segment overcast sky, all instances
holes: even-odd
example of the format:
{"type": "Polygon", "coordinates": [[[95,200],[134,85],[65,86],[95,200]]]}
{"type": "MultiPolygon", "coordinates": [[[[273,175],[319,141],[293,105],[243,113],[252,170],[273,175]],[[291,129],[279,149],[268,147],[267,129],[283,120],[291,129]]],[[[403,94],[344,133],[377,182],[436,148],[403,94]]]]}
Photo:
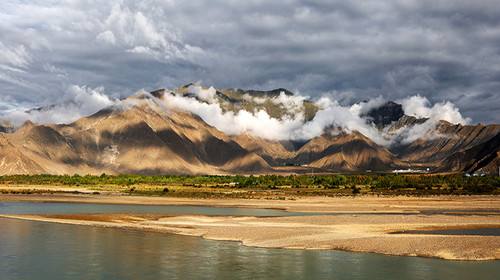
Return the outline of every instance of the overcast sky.
{"type": "Polygon", "coordinates": [[[434,102],[446,100],[456,103],[464,116],[472,118],[473,122],[500,123],[500,5],[498,1],[442,1],[438,0],[384,1],[283,0],[279,1],[238,0],[230,1],[215,0],[111,1],[78,0],[56,1],[24,1],[2,0],[0,4],[0,112],[14,108],[45,105],[61,101],[76,87],[98,90],[114,97],[125,96],[143,88],[148,90],[160,87],[176,87],[192,81],[200,81],[206,86],[266,89],[284,87],[312,97],[330,94],[344,104],[379,96],[396,100],[407,96],[419,94],[434,102]]]}

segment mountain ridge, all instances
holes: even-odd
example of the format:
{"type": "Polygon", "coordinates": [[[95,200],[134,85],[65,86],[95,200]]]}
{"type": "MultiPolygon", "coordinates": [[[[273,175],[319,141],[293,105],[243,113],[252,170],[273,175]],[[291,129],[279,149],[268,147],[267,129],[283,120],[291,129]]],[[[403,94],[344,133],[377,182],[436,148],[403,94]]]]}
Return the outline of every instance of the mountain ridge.
{"type": "MultiPolygon", "coordinates": [[[[305,99],[295,98],[292,92],[284,89],[261,91],[235,89],[225,90],[212,90],[210,95],[197,94],[190,84],[173,91],[162,89],[130,96],[117,105],[113,105],[68,124],[56,124],[38,125],[28,121],[16,130],[0,130],[0,175],[49,173],[54,174],[99,174],[103,172],[113,174],[129,173],[140,174],[237,174],[282,172],[283,166],[296,166],[298,171],[313,168],[321,172],[364,172],[371,171],[390,172],[397,169],[416,167],[429,167],[436,171],[473,172],[478,170],[470,166],[487,166],[487,172],[495,172],[498,164],[498,136],[500,132],[500,125],[456,125],[441,121],[436,123],[432,131],[434,137],[417,139],[413,142],[387,146],[382,146],[360,132],[331,127],[318,136],[299,142],[288,140],[270,140],[245,132],[233,135],[229,135],[210,125],[197,114],[165,105],[166,95],[175,95],[195,99],[199,102],[208,102],[212,98],[220,99],[222,110],[238,112],[242,110],[264,110],[278,120],[302,113],[305,122],[314,119],[319,110],[317,105],[305,99]],[[294,97],[286,107],[275,99],[294,97]],[[287,106],[297,111],[288,112],[287,106]]],[[[428,120],[405,115],[400,104],[390,101],[370,109],[366,114],[366,122],[381,131],[397,131],[425,124],[428,120]]]]}

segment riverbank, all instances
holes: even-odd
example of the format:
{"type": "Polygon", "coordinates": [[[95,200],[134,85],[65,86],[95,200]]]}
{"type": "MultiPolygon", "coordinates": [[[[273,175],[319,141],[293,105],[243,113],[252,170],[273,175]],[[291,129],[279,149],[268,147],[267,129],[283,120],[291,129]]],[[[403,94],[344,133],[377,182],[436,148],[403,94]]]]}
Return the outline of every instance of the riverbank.
{"type": "Polygon", "coordinates": [[[238,207],[283,209],[294,212],[313,212],[323,214],[314,216],[270,217],[244,217],[222,216],[180,215],[175,216],[155,215],[140,215],[131,213],[115,214],[41,215],[2,215],[2,217],[91,226],[99,226],[200,236],[207,239],[237,241],[248,246],[275,248],[314,249],[330,249],[363,252],[372,252],[393,255],[434,257],[452,260],[485,260],[500,259],[500,236],[441,235],[425,234],[405,234],[406,231],[428,229],[500,228],[500,199],[495,196],[449,197],[378,197],[370,196],[343,198],[308,197],[285,201],[280,200],[216,199],[186,199],[158,197],[115,196],[89,195],[59,195],[55,196],[39,195],[1,195],[0,201],[65,202],[108,203],[159,205],[201,205],[219,207],[238,207]]]}

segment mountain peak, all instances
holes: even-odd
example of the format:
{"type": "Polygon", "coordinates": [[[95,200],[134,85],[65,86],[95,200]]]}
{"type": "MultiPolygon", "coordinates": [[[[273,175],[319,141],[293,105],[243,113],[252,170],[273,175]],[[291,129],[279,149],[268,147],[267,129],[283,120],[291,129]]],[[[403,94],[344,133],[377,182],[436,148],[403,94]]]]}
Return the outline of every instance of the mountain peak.
{"type": "Polygon", "coordinates": [[[161,89],[157,89],[150,92],[151,95],[157,98],[162,99],[164,96],[167,90],[164,88],[159,88],[161,89]]]}
{"type": "Polygon", "coordinates": [[[36,125],[30,120],[26,120],[21,127],[22,128],[30,128],[36,125]]]}
{"type": "Polygon", "coordinates": [[[237,88],[235,89],[224,89],[220,91],[224,93],[235,94],[244,95],[246,94],[252,97],[259,97],[261,98],[266,97],[271,98],[280,96],[283,92],[286,96],[294,96],[295,94],[289,90],[284,88],[278,88],[270,90],[254,90],[252,89],[248,90],[237,88]]]}
{"type": "MultiPolygon", "coordinates": [[[[491,148],[498,143],[489,140],[500,132],[500,126],[472,126],[454,125],[443,121],[436,124],[436,137],[423,137],[411,142],[389,147],[378,144],[370,135],[355,129],[348,130],[334,124],[322,126],[323,134],[299,141],[291,140],[274,140],[250,133],[255,131],[244,129],[242,134],[222,131],[215,125],[211,124],[189,107],[209,107],[208,114],[213,117],[216,106],[221,106],[223,112],[238,112],[242,110],[249,112],[267,112],[264,121],[274,118],[273,122],[285,122],[293,118],[293,114],[304,115],[304,122],[313,119],[319,109],[317,104],[300,96],[289,96],[294,94],[283,88],[265,91],[235,89],[229,90],[202,87],[196,84],[171,90],[162,88],[149,92],[141,91],[95,113],[66,125],[36,125],[29,121],[13,133],[0,133],[0,156],[5,155],[5,166],[0,168],[0,174],[35,173],[80,174],[93,173],[188,174],[247,173],[272,172],[282,172],[281,166],[292,165],[297,172],[306,172],[312,167],[322,171],[341,171],[358,172],[368,170],[388,171],[410,164],[422,166],[437,166],[446,160],[446,170],[464,170],[470,166],[486,166],[495,171],[498,162],[497,151],[491,148]],[[183,107],[174,107],[180,98],[185,98],[183,107]],[[21,162],[27,168],[21,169],[9,168],[21,162]]],[[[402,131],[409,134],[410,128],[427,120],[405,115],[401,104],[390,101],[365,111],[363,119],[389,132],[405,127],[402,131]]],[[[233,122],[223,119],[225,125],[244,125],[256,119],[243,118],[244,122],[233,122]]],[[[261,125],[262,130],[271,130],[274,126],[261,125]]],[[[277,131],[286,135],[287,130],[277,131]]],[[[230,113],[226,117],[238,116],[230,113]]]]}
{"type": "Polygon", "coordinates": [[[405,115],[401,104],[396,103],[392,101],[389,101],[376,108],[372,108],[366,115],[376,126],[380,128],[390,124],[397,121],[405,115]]]}

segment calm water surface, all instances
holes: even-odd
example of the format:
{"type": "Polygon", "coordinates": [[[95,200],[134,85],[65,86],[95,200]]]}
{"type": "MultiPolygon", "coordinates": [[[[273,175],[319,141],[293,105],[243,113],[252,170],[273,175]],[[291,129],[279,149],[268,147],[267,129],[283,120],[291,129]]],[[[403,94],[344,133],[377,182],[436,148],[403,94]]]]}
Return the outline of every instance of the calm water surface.
{"type": "Polygon", "coordinates": [[[333,251],[317,251],[255,248],[243,246],[235,242],[213,241],[192,237],[155,233],[27,221],[0,218],[0,280],[19,279],[213,279],[456,279],[494,279],[500,274],[500,262],[461,262],[411,257],[397,257],[374,254],[353,253],[333,251]]]}
{"type": "Polygon", "coordinates": [[[419,212],[398,213],[390,212],[364,213],[362,212],[340,212],[336,213],[316,212],[289,212],[284,210],[274,209],[243,208],[239,207],[220,207],[181,205],[150,205],[87,203],[44,202],[0,202],[0,214],[59,214],[100,213],[133,213],[138,214],[142,213],[153,214],[178,215],[221,215],[244,216],[303,216],[326,215],[434,215],[438,214],[447,215],[485,215],[500,214],[500,210],[484,210],[480,209],[476,210],[448,210],[444,209],[434,210],[426,210],[419,212]]]}
{"type": "Polygon", "coordinates": [[[487,227],[483,228],[475,228],[453,229],[449,229],[427,230],[409,230],[401,233],[408,234],[421,234],[444,235],[467,235],[490,236],[500,236],[500,228],[490,228],[487,227]]]}
{"type": "Polygon", "coordinates": [[[228,207],[193,206],[187,205],[144,205],[122,204],[79,203],[40,202],[0,202],[0,214],[67,214],[90,213],[146,213],[150,214],[181,215],[185,214],[196,215],[221,215],[244,216],[284,216],[311,215],[307,213],[300,213],[288,212],[283,210],[250,208],[228,207]]]}
{"type": "MultiPolygon", "coordinates": [[[[193,237],[156,233],[28,221],[0,218],[0,280],[21,279],[216,279],[455,279],[496,279],[500,273],[500,261],[480,262],[463,262],[411,257],[399,257],[370,254],[343,252],[328,250],[322,251],[254,248],[243,246],[236,242],[214,241],[193,237]]],[[[157,206],[109,204],[8,202],[0,204],[0,213],[8,214],[111,213],[142,213],[270,216],[305,215],[278,210],[234,208],[222,208],[199,206],[157,206]]]]}

